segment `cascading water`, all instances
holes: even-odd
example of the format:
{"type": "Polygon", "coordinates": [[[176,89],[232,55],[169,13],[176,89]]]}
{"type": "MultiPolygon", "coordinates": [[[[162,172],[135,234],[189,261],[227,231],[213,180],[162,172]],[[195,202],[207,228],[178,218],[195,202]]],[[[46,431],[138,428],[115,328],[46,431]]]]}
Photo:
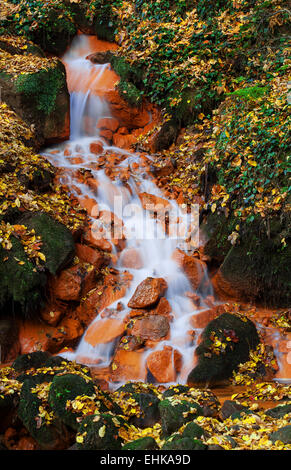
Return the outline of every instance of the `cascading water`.
{"type": "MultiPolygon", "coordinates": [[[[147,218],[138,194],[143,193],[164,197],[149,176],[140,170],[136,169],[140,156],[107,144],[100,136],[96,125],[99,119],[110,117],[109,107],[102,95],[110,75],[110,64],[96,65],[85,59],[87,55],[94,51],[90,46],[89,38],[80,34],[74,41],[70,49],[63,58],[67,71],[69,89],[71,97],[71,133],[69,141],[43,152],[47,159],[55,166],[66,169],[66,183],[77,197],[86,197],[95,201],[99,211],[104,209],[113,213],[122,220],[126,241],[125,250],[131,248],[135,250],[141,261],[139,269],[126,269],[132,273],[133,278],[125,297],[111,305],[110,308],[115,308],[118,302],[122,303],[123,309],[117,313],[121,322],[130,312],[127,304],[139,283],[148,277],[163,278],[167,281],[168,287],[166,297],[171,306],[173,319],[170,325],[170,334],[167,340],[161,341],[152,349],[146,350],[143,355],[144,364],[148,355],[155,350],[162,350],[165,344],[180,352],[183,358],[183,365],[178,379],[180,383],[185,381],[189,372],[193,366],[193,359],[196,342],[185,333],[193,328],[190,324],[190,318],[198,312],[189,296],[193,289],[188,279],[173,258],[173,253],[179,243],[183,241],[183,237],[167,236],[159,218],[147,218]],[[90,145],[97,137],[105,151],[111,151],[121,156],[119,166],[120,170],[129,167],[132,175],[125,187],[119,179],[111,180],[103,170],[94,170],[94,164],[100,157],[90,152],[90,145]],[[80,182],[76,176],[76,171],[80,168],[89,170],[98,185],[98,194],[80,182]],[[119,202],[120,213],[116,213],[116,197],[119,202]]],[[[97,358],[102,366],[110,365],[115,342],[93,345],[86,341],[86,331],[75,352],[63,354],[69,359],[78,361],[79,357],[85,357],[95,363],[97,358]]],[[[182,225],[189,228],[189,214],[178,206],[175,201],[169,201],[168,210],[172,229],[182,225]]],[[[205,283],[203,292],[199,292],[201,303],[199,314],[203,309],[203,298],[213,294],[210,282],[205,283]]],[[[120,252],[116,267],[124,270],[122,263],[123,252],[120,252]]],[[[103,320],[100,311],[93,324],[101,324],[103,320]]],[[[98,224],[98,219],[92,217],[92,226],[98,224]]],[[[113,253],[116,253],[116,247],[112,243],[113,253]]],[[[207,271],[204,275],[207,281],[207,271]]]]}

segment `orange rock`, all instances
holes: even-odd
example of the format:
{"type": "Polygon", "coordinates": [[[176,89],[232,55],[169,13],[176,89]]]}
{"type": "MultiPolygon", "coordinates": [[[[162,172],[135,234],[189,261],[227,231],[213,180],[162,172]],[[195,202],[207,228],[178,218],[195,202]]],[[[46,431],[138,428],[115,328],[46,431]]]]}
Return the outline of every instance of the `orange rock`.
{"type": "Polygon", "coordinates": [[[108,143],[112,143],[111,142],[113,138],[113,132],[110,130],[105,129],[101,129],[99,134],[100,136],[101,137],[105,139],[108,143]]]}
{"type": "Polygon", "coordinates": [[[128,128],[124,127],[120,127],[117,132],[117,134],[126,135],[130,134],[129,133],[129,132],[128,128]]]}
{"type": "Polygon", "coordinates": [[[103,253],[86,245],[78,244],[75,245],[76,249],[76,255],[80,260],[90,264],[94,266],[95,268],[99,268],[109,263],[110,262],[110,258],[103,253]]]}
{"type": "Polygon", "coordinates": [[[138,285],[132,297],[128,303],[128,307],[133,308],[143,308],[152,306],[156,304],[161,296],[163,295],[167,288],[167,282],[162,278],[154,278],[148,277],[138,285]]]}
{"type": "Polygon", "coordinates": [[[96,127],[97,127],[97,129],[109,130],[113,133],[116,132],[119,126],[119,122],[117,119],[113,118],[103,118],[99,120],[96,127]]]}
{"type": "Polygon", "coordinates": [[[229,305],[227,304],[221,304],[223,305],[219,305],[212,307],[214,308],[206,309],[202,310],[192,316],[190,320],[191,326],[194,328],[205,328],[208,324],[211,321],[223,313],[227,312],[229,309],[229,305]]]}
{"type": "Polygon", "coordinates": [[[206,264],[201,261],[197,257],[189,255],[179,249],[176,249],[173,254],[173,258],[176,262],[185,272],[193,288],[197,290],[202,281],[205,276],[206,268],[206,264]]]}
{"type": "Polygon", "coordinates": [[[99,228],[97,231],[93,225],[91,230],[89,227],[84,233],[83,236],[83,240],[90,245],[99,249],[103,251],[111,253],[112,249],[112,245],[109,241],[105,239],[100,237],[100,233],[99,228]]]}
{"type": "Polygon", "coordinates": [[[89,290],[93,287],[93,283],[95,276],[95,272],[92,265],[80,264],[74,266],[62,271],[59,276],[52,277],[50,284],[50,290],[53,296],[58,299],[65,301],[75,301],[80,300],[82,294],[89,290]]]}
{"type": "Polygon", "coordinates": [[[121,349],[118,349],[115,355],[111,366],[112,370],[112,380],[117,381],[138,380],[145,381],[146,377],[146,369],[144,364],[144,360],[143,351],[129,351],[121,349]]]}
{"type": "Polygon", "coordinates": [[[91,143],[89,148],[91,153],[98,155],[102,153],[103,151],[103,146],[102,142],[98,141],[96,141],[91,143]]]}
{"type": "Polygon", "coordinates": [[[140,193],[139,196],[142,205],[145,210],[149,210],[150,211],[159,213],[160,212],[165,212],[165,210],[170,208],[170,202],[165,199],[161,198],[161,197],[146,193],[140,193]]]}
{"type": "Polygon", "coordinates": [[[82,301],[80,306],[77,309],[77,313],[78,317],[83,323],[88,325],[98,314],[100,312],[107,307],[117,300],[121,299],[125,294],[130,284],[132,277],[129,273],[125,272],[115,276],[109,285],[107,279],[109,275],[104,277],[103,281],[103,285],[95,289],[88,293],[87,297],[82,301]]]}
{"type": "Polygon", "coordinates": [[[148,369],[157,381],[157,382],[162,383],[174,382],[176,379],[177,371],[181,369],[181,355],[176,351],[174,359],[174,350],[170,347],[166,347],[160,351],[155,351],[150,354],[147,359],[147,367],[148,369]]]}
{"type": "Polygon", "coordinates": [[[152,312],[158,315],[162,315],[167,317],[170,318],[170,316],[172,309],[168,301],[165,297],[161,297],[157,306],[152,312]]]}
{"type": "Polygon", "coordinates": [[[137,138],[134,136],[130,134],[127,135],[115,134],[113,136],[113,144],[117,147],[124,149],[129,149],[137,142],[137,138]]]}
{"type": "Polygon", "coordinates": [[[86,210],[87,214],[91,216],[96,218],[99,214],[98,204],[95,199],[91,198],[87,196],[83,196],[85,197],[78,198],[79,203],[82,208],[86,210]]]}
{"type": "Polygon", "coordinates": [[[127,332],[134,336],[139,337],[145,340],[149,339],[154,341],[159,340],[166,337],[169,333],[170,328],[168,319],[164,316],[154,315],[149,315],[135,320],[132,328],[127,332]]]}
{"type": "Polygon", "coordinates": [[[70,158],[69,161],[72,164],[76,165],[80,165],[84,163],[84,161],[82,157],[72,157],[74,158],[70,158]]]}
{"type": "Polygon", "coordinates": [[[107,101],[109,105],[112,115],[119,120],[121,126],[125,126],[129,129],[144,127],[148,124],[151,118],[150,113],[145,105],[140,108],[132,107],[121,97],[117,89],[107,89],[104,94],[104,97],[107,101]]]}
{"type": "Polygon", "coordinates": [[[218,270],[218,271],[212,279],[213,289],[214,287],[215,292],[217,295],[221,300],[234,299],[239,300],[243,300],[243,296],[239,289],[233,284],[224,278],[223,274],[222,274],[221,270],[218,270]]]}
{"type": "Polygon", "coordinates": [[[21,437],[17,444],[14,448],[14,450],[24,450],[22,451],[28,450],[30,451],[39,449],[38,448],[38,444],[37,443],[33,438],[28,436],[23,436],[25,437],[21,437]]]}
{"type": "Polygon", "coordinates": [[[96,196],[98,192],[98,187],[99,185],[98,181],[93,178],[89,178],[86,180],[86,184],[91,190],[92,191],[93,191],[96,196]]]}
{"type": "Polygon", "coordinates": [[[85,335],[85,340],[93,346],[95,346],[98,344],[103,344],[111,342],[120,336],[124,333],[124,323],[118,319],[112,318],[102,319],[98,320],[91,324],[87,331],[85,335]]]}
{"type": "Polygon", "coordinates": [[[134,248],[127,248],[122,252],[120,260],[121,260],[121,264],[123,267],[135,269],[140,269],[143,267],[143,263],[140,255],[138,251],[134,248]]]}
{"type": "Polygon", "coordinates": [[[45,321],[44,322],[48,324],[48,325],[55,326],[59,323],[61,319],[64,314],[64,310],[62,311],[61,309],[54,305],[47,305],[40,313],[41,318],[45,321]]]}

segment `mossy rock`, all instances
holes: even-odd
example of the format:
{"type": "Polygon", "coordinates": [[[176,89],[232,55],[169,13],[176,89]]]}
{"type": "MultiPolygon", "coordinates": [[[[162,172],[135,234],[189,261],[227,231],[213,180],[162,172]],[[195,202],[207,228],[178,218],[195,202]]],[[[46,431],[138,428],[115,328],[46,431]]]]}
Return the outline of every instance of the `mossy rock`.
{"type": "Polygon", "coordinates": [[[280,441],[284,443],[285,444],[291,444],[291,425],[287,425],[270,434],[270,439],[274,444],[276,441],[280,441]]]}
{"type": "Polygon", "coordinates": [[[0,74],[0,84],[2,92],[2,100],[8,104],[16,114],[20,116],[29,127],[33,125],[35,129],[35,145],[38,149],[46,143],[65,140],[69,137],[69,121],[70,99],[67,87],[65,67],[60,61],[56,64],[47,69],[40,69],[34,73],[18,75],[16,78],[8,74],[0,74]]]}
{"type": "Polygon", "coordinates": [[[125,424],[125,422],[123,418],[119,416],[115,416],[104,413],[101,414],[86,416],[79,427],[76,439],[78,450],[120,450],[122,445],[122,441],[119,435],[119,428],[125,424]]]}
{"type": "Polygon", "coordinates": [[[194,439],[198,439],[205,434],[205,432],[203,428],[193,421],[193,422],[188,423],[185,427],[182,433],[182,437],[188,437],[194,439]]]}
{"type": "Polygon", "coordinates": [[[142,382],[128,382],[119,387],[116,391],[116,392],[137,393],[148,393],[152,395],[158,396],[159,392],[158,391],[154,385],[142,382]]]}
{"type": "Polygon", "coordinates": [[[35,311],[42,302],[43,294],[46,281],[46,276],[44,272],[38,272],[33,264],[28,258],[20,241],[16,237],[11,236],[10,240],[12,244],[12,248],[8,251],[0,246],[0,310],[4,313],[11,310],[11,304],[15,312],[19,310],[26,315],[35,311]]]}
{"type": "Polygon", "coordinates": [[[18,372],[24,372],[30,369],[36,369],[44,367],[51,367],[60,365],[64,359],[59,356],[53,356],[47,352],[43,351],[37,351],[25,354],[24,354],[17,357],[11,366],[18,372]]]}
{"type": "Polygon", "coordinates": [[[78,396],[93,396],[95,393],[95,389],[92,381],[88,377],[88,381],[79,375],[75,374],[65,374],[63,375],[58,375],[54,377],[50,388],[48,400],[52,410],[66,425],[75,430],[78,430],[78,425],[77,418],[81,417],[82,413],[78,411],[74,412],[66,408],[67,400],[73,400],[78,396]]]}
{"type": "Polygon", "coordinates": [[[159,407],[161,419],[162,431],[164,436],[169,436],[173,433],[177,431],[183,425],[201,415],[203,415],[203,411],[199,404],[195,402],[190,402],[185,400],[173,399],[175,400],[165,399],[160,402],[159,407]]]}
{"type": "Polygon", "coordinates": [[[162,447],[162,450],[181,450],[179,451],[186,450],[206,450],[207,446],[197,439],[193,439],[189,437],[181,437],[180,435],[180,438],[176,438],[172,440],[167,440],[162,447]]]}
{"type": "Polygon", "coordinates": [[[15,421],[15,416],[16,412],[19,402],[19,395],[15,390],[14,393],[9,393],[8,395],[0,394],[0,433],[4,432],[11,426],[12,426],[15,421]]]}
{"type": "Polygon", "coordinates": [[[18,339],[19,329],[13,317],[8,315],[3,316],[3,318],[0,318],[0,342],[1,360],[3,363],[8,362],[8,357],[11,350],[18,339]]]}
{"type": "Polygon", "coordinates": [[[278,406],[267,410],[265,413],[267,416],[271,416],[273,418],[279,419],[284,417],[287,414],[291,413],[291,404],[287,404],[285,405],[280,405],[278,406]]]}
{"type": "Polygon", "coordinates": [[[154,438],[149,436],[148,437],[144,437],[139,439],[137,439],[131,442],[129,442],[122,447],[122,450],[158,450],[159,448],[154,438]]]}
{"type": "Polygon", "coordinates": [[[46,450],[50,450],[61,449],[65,447],[69,437],[68,431],[61,421],[52,413],[48,421],[45,416],[40,416],[40,407],[44,405],[43,401],[32,391],[36,385],[35,380],[28,379],[24,381],[21,391],[18,411],[18,415],[29,432],[32,437],[37,441],[41,449],[46,450]]]}
{"type": "Polygon", "coordinates": [[[250,350],[255,349],[259,342],[259,337],[254,323],[245,317],[242,319],[236,315],[225,313],[209,323],[202,333],[202,340],[196,350],[196,354],[198,359],[198,363],[188,376],[187,383],[192,386],[206,384],[211,385],[216,384],[230,377],[239,364],[246,362],[249,358],[250,350]],[[225,345],[225,349],[214,349],[214,345],[216,340],[225,345]],[[230,341],[226,340],[227,336],[233,339],[230,341]]]}
{"type": "Polygon", "coordinates": [[[28,175],[21,169],[17,171],[17,177],[19,181],[26,189],[35,191],[38,193],[42,193],[51,190],[52,186],[51,187],[54,177],[54,172],[50,170],[34,167],[32,170],[31,175],[28,175]]]}
{"type": "Polygon", "coordinates": [[[41,237],[42,244],[41,251],[45,255],[46,259],[44,266],[51,274],[55,275],[60,270],[64,268],[72,261],[75,254],[75,244],[71,233],[68,228],[45,213],[39,212],[35,213],[27,213],[18,220],[17,223],[25,225],[29,230],[34,229],[36,234],[41,237]]]}
{"type": "Polygon", "coordinates": [[[173,385],[163,392],[163,397],[166,398],[177,395],[181,394],[187,394],[187,392],[189,392],[190,387],[186,386],[188,385],[183,385],[177,384],[179,385],[173,385]]]}
{"type": "Polygon", "coordinates": [[[159,406],[160,400],[153,393],[134,392],[120,391],[121,396],[123,401],[134,400],[137,413],[136,415],[130,415],[129,420],[130,424],[141,428],[145,428],[153,426],[159,420],[160,416],[159,411],[159,406]]]}
{"type": "Polygon", "coordinates": [[[229,284],[232,290],[237,292],[237,296],[247,300],[251,300],[269,305],[283,308],[290,305],[291,280],[291,245],[288,240],[290,231],[291,216],[287,214],[271,218],[266,227],[266,221],[258,217],[251,223],[242,224],[233,216],[227,218],[222,214],[209,214],[206,222],[202,227],[208,238],[205,248],[205,253],[221,263],[219,274],[222,278],[225,284],[229,284]],[[228,239],[229,235],[234,231],[237,224],[240,224],[240,239],[233,247],[228,239]],[[281,241],[285,237],[287,244],[284,248],[281,241]]]}

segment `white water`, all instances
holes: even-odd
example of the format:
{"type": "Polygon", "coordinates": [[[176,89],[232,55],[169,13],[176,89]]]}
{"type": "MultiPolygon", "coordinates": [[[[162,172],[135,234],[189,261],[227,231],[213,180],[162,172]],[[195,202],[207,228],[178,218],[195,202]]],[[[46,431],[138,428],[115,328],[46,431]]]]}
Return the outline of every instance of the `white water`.
{"type": "MultiPolygon", "coordinates": [[[[166,237],[162,225],[155,219],[146,217],[146,212],[142,207],[138,193],[144,192],[164,197],[162,193],[141,169],[133,169],[133,162],[139,162],[139,154],[134,154],[108,145],[99,136],[96,126],[99,118],[110,117],[109,107],[103,97],[93,93],[93,88],[109,65],[94,65],[85,58],[90,52],[86,36],[78,36],[69,51],[63,59],[70,74],[69,86],[71,97],[71,133],[69,141],[43,152],[47,159],[55,166],[72,170],[66,182],[73,193],[94,199],[101,210],[105,208],[113,212],[116,208],[113,203],[113,196],[121,196],[121,213],[115,214],[123,220],[125,232],[127,236],[126,248],[134,248],[139,252],[143,267],[139,269],[126,269],[133,274],[133,279],[125,297],[109,307],[114,308],[118,302],[122,302],[124,309],[118,313],[120,319],[124,318],[130,311],[127,304],[139,283],[148,277],[162,277],[168,282],[168,288],[165,295],[172,308],[173,320],[170,325],[170,339],[159,342],[156,348],[145,351],[144,360],[154,350],[162,350],[165,345],[170,345],[183,355],[183,367],[177,380],[181,383],[186,381],[187,375],[193,366],[193,359],[196,342],[188,339],[187,331],[193,330],[189,320],[198,311],[186,293],[193,292],[190,281],[172,258],[173,252],[183,239],[166,237]],[[92,170],[91,164],[99,160],[99,156],[90,153],[89,144],[97,139],[102,141],[105,151],[109,150],[123,156],[120,168],[130,167],[132,175],[126,188],[119,179],[113,181],[105,175],[104,170],[92,170]],[[93,178],[99,183],[97,196],[88,186],[79,182],[75,175],[77,168],[84,168],[90,170],[93,178]],[[87,75],[94,76],[97,80],[90,80],[90,88],[85,92],[79,91],[79,85],[82,80],[86,80],[87,75]],[[74,164],[74,157],[82,157],[83,163],[74,164]],[[91,124],[89,131],[85,129],[84,122],[89,119],[91,124]],[[65,157],[64,149],[68,150],[65,157]],[[146,229],[143,228],[146,219],[146,229]],[[130,210],[134,206],[135,211],[130,210]]],[[[86,331],[75,352],[62,354],[69,359],[78,361],[78,357],[88,357],[93,363],[99,358],[103,367],[110,364],[115,342],[93,346],[85,341],[86,331]]],[[[173,201],[169,201],[174,220],[178,219],[188,226],[190,217],[173,201]]],[[[201,298],[201,307],[207,308],[202,299],[213,293],[205,271],[205,286],[199,294],[201,298]]],[[[122,271],[122,253],[115,266],[122,271]]],[[[100,313],[94,321],[100,320],[100,313]]],[[[174,221],[170,227],[176,227],[174,221]]],[[[114,245],[113,252],[117,253],[114,245]]]]}

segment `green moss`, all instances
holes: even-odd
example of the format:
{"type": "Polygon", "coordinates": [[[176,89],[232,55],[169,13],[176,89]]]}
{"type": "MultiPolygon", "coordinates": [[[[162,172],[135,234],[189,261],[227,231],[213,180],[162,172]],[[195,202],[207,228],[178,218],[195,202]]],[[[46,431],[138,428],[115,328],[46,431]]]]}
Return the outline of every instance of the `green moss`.
{"type": "Polygon", "coordinates": [[[46,281],[46,277],[44,273],[39,273],[31,261],[27,257],[21,242],[16,238],[11,236],[12,248],[9,250],[5,250],[0,245],[0,309],[2,309],[10,303],[10,304],[19,306],[24,313],[28,314],[35,310],[41,303],[43,289],[46,281]]]}
{"type": "Polygon", "coordinates": [[[62,70],[58,67],[55,67],[48,70],[41,70],[33,74],[24,74],[17,77],[15,84],[16,91],[19,93],[23,93],[26,98],[31,101],[38,111],[42,111],[45,115],[49,115],[55,108],[57,96],[64,84],[65,78],[62,70]]]}
{"type": "Polygon", "coordinates": [[[150,437],[145,437],[133,441],[126,444],[122,447],[122,450],[158,450],[159,448],[154,438],[150,437]]]}
{"type": "Polygon", "coordinates": [[[167,399],[160,401],[159,407],[161,418],[162,431],[164,436],[170,436],[172,433],[177,431],[181,426],[189,421],[191,421],[199,415],[203,415],[203,411],[199,404],[193,401],[188,401],[180,399],[178,397],[173,400],[167,399]]]}
{"type": "Polygon", "coordinates": [[[48,421],[40,416],[40,408],[43,404],[42,400],[38,398],[37,394],[32,391],[36,384],[35,380],[31,379],[26,379],[23,384],[20,395],[20,399],[18,411],[18,415],[29,432],[32,437],[37,441],[41,449],[48,450],[54,449],[64,437],[66,435],[66,431],[62,423],[53,415],[51,416],[51,420],[48,421]]]}
{"type": "Polygon", "coordinates": [[[224,313],[217,318],[211,321],[203,331],[202,336],[202,340],[196,350],[196,355],[198,359],[198,363],[189,375],[187,381],[189,385],[208,384],[215,384],[229,378],[240,363],[246,362],[249,358],[250,350],[255,349],[259,342],[259,337],[255,326],[252,321],[246,318],[245,320],[233,314],[224,313]],[[216,347],[216,341],[221,343],[220,347],[216,347]],[[230,342],[226,339],[230,337],[230,342]]]}
{"type": "Polygon", "coordinates": [[[50,273],[55,275],[59,269],[64,268],[73,258],[75,251],[75,244],[70,230],[62,224],[56,221],[46,214],[38,212],[40,213],[29,213],[18,220],[18,223],[23,223],[29,230],[34,229],[36,234],[37,235],[41,236],[42,244],[41,250],[44,254],[46,258],[45,267],[50,273]]]}
{"type": "Polygon", "coordinates": [[[143,93],[137,89],[135,85],[132,83],[122,80],[119,81],[117,88],[122,98],[127,102],[128,102],[130,106],[136,107],[140,107],[142,103],[142,97],[143,93]]]}
{"type": "Polygon", "coordinates": [[[122,442],[119,436],[119,429],[125,422],[123,418],[119,416],[115,417],[109,414],[103,413],[102,414],[87,416],[83,419],[78,431],[77,439],[77,450],[120,450],[122,442]]]}

